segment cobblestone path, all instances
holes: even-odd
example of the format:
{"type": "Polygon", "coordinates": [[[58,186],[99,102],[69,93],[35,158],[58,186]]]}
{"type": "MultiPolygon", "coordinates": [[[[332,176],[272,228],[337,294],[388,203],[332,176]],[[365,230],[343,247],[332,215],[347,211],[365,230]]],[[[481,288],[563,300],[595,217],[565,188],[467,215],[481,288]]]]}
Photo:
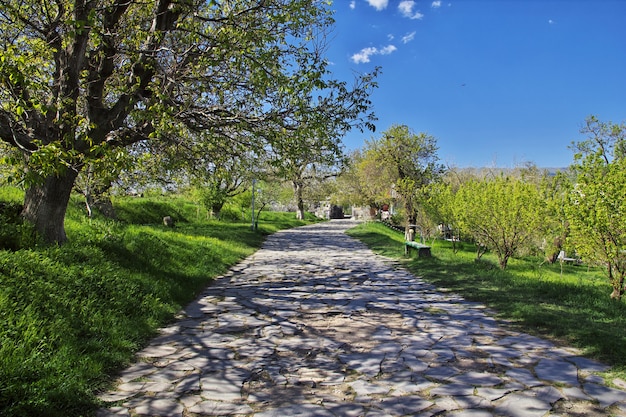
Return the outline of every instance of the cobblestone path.
{"type": "Polygon", "coordinates": [[[123,416],[246,416],[263,417],[316,416],[469,416],[626,416],[626,392],[608,387],[596,373],[607,368],[603,364],[581,357],[574,349],[558,347],[548,341],[512,330],[493,319],[483,305],[468,302],[456,295],[440,292],[343,233],[355,222],[335,221],[283,231],[270,236],[262,249],[239,264],[205,290],[201,297],[182,312],[179,322],[165,328],[138,356],[138,362],[122,373],[116,390],[100,395],[111,407],[99,410],[98,417],[123,416]]]}

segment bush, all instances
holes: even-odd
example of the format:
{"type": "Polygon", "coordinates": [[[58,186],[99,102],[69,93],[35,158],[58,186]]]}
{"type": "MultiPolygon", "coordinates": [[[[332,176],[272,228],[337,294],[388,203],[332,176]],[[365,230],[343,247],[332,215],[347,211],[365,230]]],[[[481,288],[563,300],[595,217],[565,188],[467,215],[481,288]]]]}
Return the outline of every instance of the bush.
{"type": "Polygon", "coordinates": [[[405,217],[403,212],[399,211],[391,216],[390,219],[391,225],[403,228],[406,222],[406,217],[405,217]]]}
{"type": "Polygon", "coordinates": [[[241,208],[240,208],[233,204],[225,204],[220,211],[220,215],[219,219],[225,221],[241,221],[242,213],[241,208]]]}

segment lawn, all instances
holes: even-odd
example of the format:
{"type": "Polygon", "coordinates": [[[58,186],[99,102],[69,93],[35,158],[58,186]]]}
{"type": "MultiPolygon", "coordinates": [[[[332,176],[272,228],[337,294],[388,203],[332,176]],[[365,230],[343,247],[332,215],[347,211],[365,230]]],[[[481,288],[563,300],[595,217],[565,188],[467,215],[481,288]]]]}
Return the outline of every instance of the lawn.
{"type": "Polygon", "coordinates": [[[452,243],[444,240],[435,240],[431,250],[433,256],[429,258],[405,257],[403,245],[404,235],[379,223],[370,222],[362,224],[347,232],[352,236],[361,240],[378,253],[401,261],[406,268],[442,290],[455,292],[469,300],[483,303],[496,312],[498,318],[508,321],[520,330],[551,339],[557,342],[580,348],[586,355],[603,361],[613,367],[612,374],[626,380],[626,302],[610,300],[611,287],[603,270],[582,265],[564,264],[550,264],[537,257],[513,258],[505,271],[500,270],[496,257],[488,252],[477,262],[474,244],[460,242],[461,249],[454,253],[452,243]]]}

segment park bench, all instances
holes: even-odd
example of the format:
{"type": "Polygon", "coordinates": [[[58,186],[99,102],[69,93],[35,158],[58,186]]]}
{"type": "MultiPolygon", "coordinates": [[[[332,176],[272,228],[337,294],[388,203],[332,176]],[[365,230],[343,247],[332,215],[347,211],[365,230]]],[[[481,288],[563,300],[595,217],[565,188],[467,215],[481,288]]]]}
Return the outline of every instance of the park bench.
{"type": "Polygon", "coordinates": [[[406,241],[404,242],[405,248],[405,255],[409,255],[410,253],[410,248],[417,249],[418,253],[418,257],[427,257],[431,256],[430,246],[417,242],[413,241],[406,241]]]}
{"type": "Polygon", "coordinates": [[[567,257],[565,251],[560,251],[557,257],[558,260],[563,263],[563,262],[568,263],[580,264],[583,262],[578,258],[567,257]]]}

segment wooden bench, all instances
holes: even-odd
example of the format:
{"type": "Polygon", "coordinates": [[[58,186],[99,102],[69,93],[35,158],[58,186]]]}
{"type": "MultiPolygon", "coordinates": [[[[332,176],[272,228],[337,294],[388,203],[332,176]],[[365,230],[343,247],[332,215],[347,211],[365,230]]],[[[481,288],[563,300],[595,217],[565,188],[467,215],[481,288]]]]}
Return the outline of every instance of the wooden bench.
{"type": "Polygon", "coordinates": [[[430,257],[431,255],[430,246],[425,245],[421,243],[413,241],[406,241],[404,242],[405,248],[405,255],[409,255],[410,253],[410,248],[417,249],[418,253],[418,257],[430,257]]]}

